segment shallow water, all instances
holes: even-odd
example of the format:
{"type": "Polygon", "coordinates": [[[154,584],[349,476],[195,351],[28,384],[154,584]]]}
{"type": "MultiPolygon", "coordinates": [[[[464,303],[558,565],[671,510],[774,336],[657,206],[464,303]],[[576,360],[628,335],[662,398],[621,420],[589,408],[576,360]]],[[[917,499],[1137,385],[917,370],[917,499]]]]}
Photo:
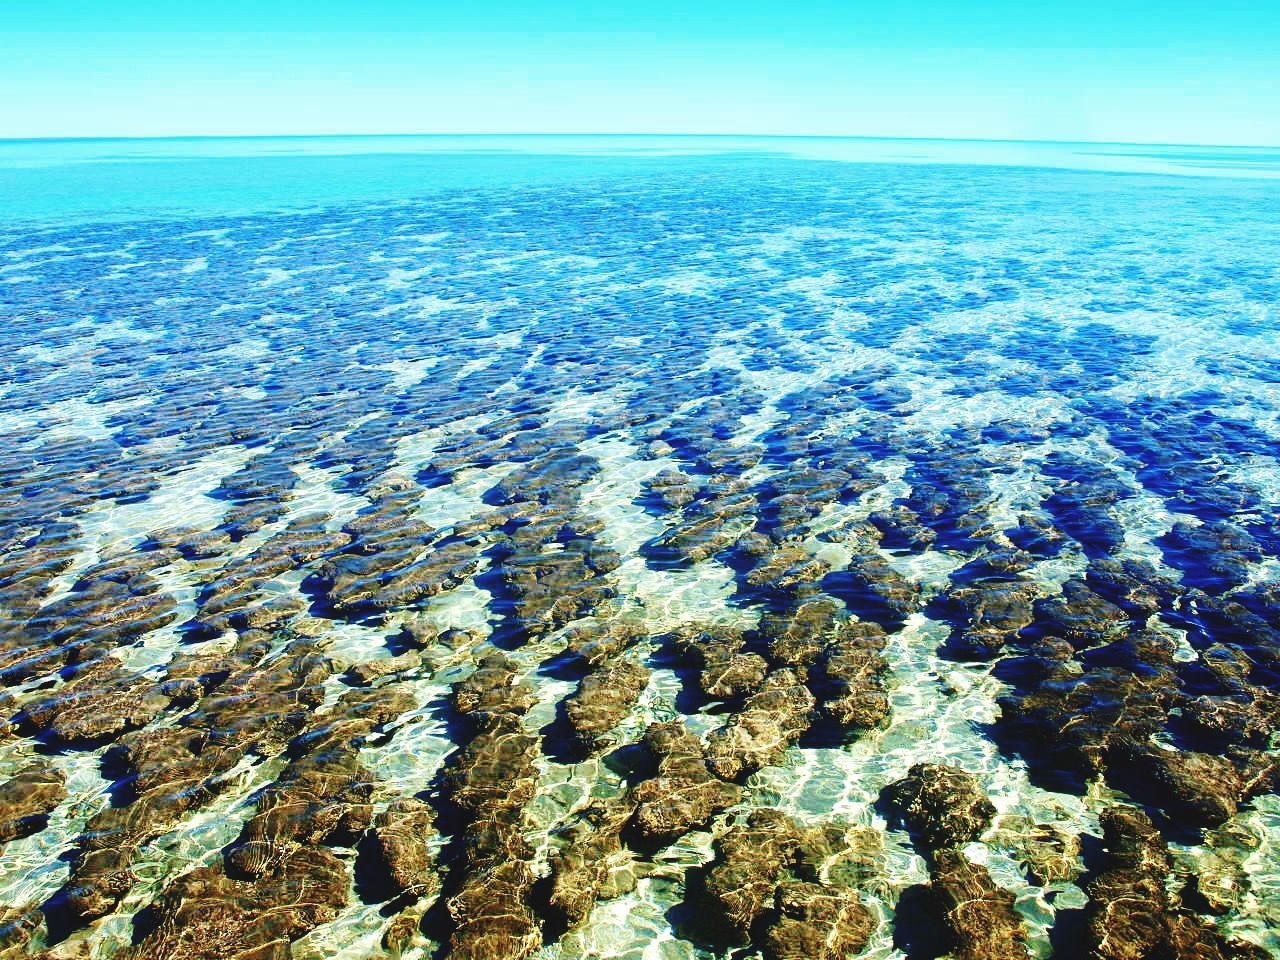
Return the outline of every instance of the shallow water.
{"type": "MultiPolygon", "coordinates": [[[[672,652],[670,633],[690,624],[738,628],[774,671],[790,664],[765,622],[817,597],[833,597],[839,615],[884,627],[881,676],[891,712],[884,724],[837,729],[823,710],[825,652],[798,667],[820,702],[799,736],[743,781],[739,801],[657,851],[631,843],[635,889],[599,900],[576,930],[542,929],[539,957],[663,958],[743,955],[698,926],[698,880],[731,819],[767,805],[807,826],[843,821],[884,835],[879,872],[854,892],[876,920],[861,956],[928,955],[894,907],[905,890],[930,880],[929,858],[880,793],[917,763],[947,763],[974,775],[997,815],[962,851],[1013,897],[1031,956],[1078,956],[1090,874],[1104,869],[1099,814],[1128,805],[1148,810],[1170,845],[1167,910],[1280,957],[1280,783],[1259,773],[1272,755],[1280,661],[1280,192],[1268,175],[1275,156],[1132,148],[1023,149],[986,163],[958,148],[909,159],[883,143],[856,159],[756,143],[695,150],[658,142],[609,149],[411,152],[301,144],[286,158],[147,144],[163,156],[11,156],[0,181],[35,188],[0,230],[0,543],[1,663],[13,728],[0,743],[0,778],[37,764],[65,778],[64,792],[2,848],[0,901],[31,919],[13,955],[216,956],[164,938],[165,891],[198,865],[245,883],[233,856],[268,787],[308,760],[362,687],[348,668],[418,650],[421,656],[373,684],[404,705],[341,741],[350,796],[323,798],[299,816],[356,822],[354,836],[286,826],[274,842],[329,849],[343,886],[339,906],[292,927],[272,957],[432,956],[459,926],[446,901],[483,871],[467,860],[468,817],[450,799],[447,774],[475,734],[450,696],[484,654],[503,650],[535,695],[517,722],[537,742],[531,797],[517,809],[534,878],[546,877],[572,823],[591,800],[620,799],[652,772],[640,742],[649,723],[677,718],[705,738],[743,709],[742,699],[702,696],[695,667],[672,652]],[[1204,815],[1200,795],[1175,802],[1134,785],[1125,744],[1106,740],[1104,770],[1081,774],[1057,748],[1067,734],[1015,722],[1011,703],[1041,695],[1045,640],[1065,636],[1073,649],[1054,676],[1157,675],[1157,721],[1138,707],[1115,724],[1141,743],[1224,759],[1228,815],[1204,815]],[[369,816],[403,797],[425,798],[437,815],[428,868],[445,890],[400,948],[384,946],[384,933],[405,905],[371,882],[369,816]],[[588,669],[562,652],[574,632],[635,623],[640,637],[616,656],[644,666],[649,681],[599,750],[573,744],[561,712],[588,669]],[[209,779],[151,827],[121,834],[127,875],[99,917],[67,915],[103,810],[188,784],[182,763],[209,779]],[[1026,593],[991,646],[975,651],[965,588],[1012,584],[1026,593]],[[1040,883],[1025,868],[1030,823],[1085,839],[1066,876],[1040,883]],[[1247,736],[1188,720],[1202,695],[1257,711],[1247,736]],[[272,688],[259,674],[307,649],[321,662],[306,682],[272,688]],[[786,547],[822,566],[793,582],[760,570],[786,547]],[[94,717],[87,737],[60,734],[58,704],[75,697],[94,717]],[[1080,628],[1053,601],[1083,584],[1096,603],[1080,628]],[[1206,873],[1231,891],[1212,907],[1183,888],[1206,873]],[[664,503],[654,484],[675,470],[691,500],[664,503]],[[1203,175],[1215,164],[1254,164],[1254,179],[1203,175]],[[1246,664],[1230,683],[1213,667],[1225,651],[1246,664]],[[156,731],[198,731],[189,753],[156,731]],[[838,480],[810,495],[802,482],[820,469],[838,480]],[[1134,651],[1127,641],[1154,636],[1169,652],[1134,651]],[[246,691],[227,712],[212,706],[230,689],[246,691]],[[1130,560],[1124,585],[1103,575],[1130,560]]],[[[546,918],[540,885],[526,899],[539,924],[546,918]]],[[[240,914],[267,909],[246,892],[240,914]]]]}

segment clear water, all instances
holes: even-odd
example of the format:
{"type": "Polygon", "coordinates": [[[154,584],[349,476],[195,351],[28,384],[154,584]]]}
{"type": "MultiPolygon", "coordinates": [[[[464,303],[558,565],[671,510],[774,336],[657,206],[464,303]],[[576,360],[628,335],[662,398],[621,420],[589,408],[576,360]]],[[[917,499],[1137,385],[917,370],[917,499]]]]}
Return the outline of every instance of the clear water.
{"type": "MultiPolygon", "coordinates": [[[[148,575],[176,603],[173,621],[98,652],[157,684],[175,656],[214,655],[233,639],[194,632],[207,591],[292,521],[320,513],[322,528],[338,532],[391,487],[408,489],[408,513],[442,534],[499,509],[498,485],[516,471],[577,453],[590,475],[562,493],[620,563],[601,577],[609,599],[583,616],[639,620],[652,680],[615,737],[635,742],[649,721],[682,715],[701,734],[723,723],[722,705],[688,703],[660,638],[685,622],[755,625],[776,597],[750,587],[733,544],[698,562],[670,563],[653,544],[682,519],[647,498],[648,480],[670,468],[705,484],[713,473],[689,439],[710,425],[713,448],[759,448],[758,462],[725,467],[758,499],[739,526],[771,532],[772,480],[799,465],[859,461],[863,483],[810,516],[794,540],[833,571],[822,586],[864,618],[876,614],[838,584],[860,522],[979,462],[973,508],[991,534],[956,538],[944,510],[933,544],[877,549],[928,601],[1028,515],[1062,527],[1062,549],[1034,561],[1026,576],[1049,599],[1100,555],[1148,560],[1164,576],[1222,598],[1253,597],[1280,578],[1280,158],[1273,150],[712,138],[323,138],[249,141],[84,141],[0,143],[0,536],[8,595],[32,600],[10,617],[5,664],[19,658],[32,624],[76,590],[80,573],[107,559],[143,555],[172,527],[227,531],[243,504],[269,507],[263,526],[240,528],[207,558],[173,557],[148,575]],[[1245,530],[1253,544],[1230,583],[1209,574],[1215,557],[1172,546],[1170,530],[1220,522],[1245,530]],[[1114,500],[1092,508],[1120,531],[1103,548],[1056,512],[1054,496],[1085,481],[1110,485],[1114,500]],[[56,523],[68,545],[64,563],[13,575],[56,523]]],[[[1049,956],[1056,918],[1087,901],[1074,881],[1034,885],[1019,866],[1019,816],[1096,837],[1100,810],[1130,798],[1103,779],[1077,791],[1032,775],[1025,754],[997,743],[998,698],[1011,688],[1000,662],[1024,651],[1015,639],[993,660],[956,659],[946,643],[957,626],[932,602],[889,626],[890,724],[835,743],[809,736],[748,780],[740,809],[776,805],[808,824],[839,818],[885,831],[884,876],[865,896],[880,921],[864,956],[897,957],[892,916],[898,894],[928,877],[924,859],[876,802],[881,789],[921,760],[954,764],[977,775],[1001,817],[967,852],[1015,895],[1036,956],[1049,956]]],[[[396,797],[427,795],[460,739],[446,697],[481,650],[505,648],[538,694],[524,726],[551,738],[558,703],[577,683],[555,665],[571,623],[529,638],[518,631],[501,579],[503,530],[484,528],[473,543],[474,570],[448,589],[371,615],[335,609],[315,580],[329,557],[308,558],[258,584],[258,598],[300,597],[310,609],[269,635],[275,657],[302,621],[346,664],[391,658],[406,623],[472,630],[479,639],[399,678],[417,703],[360,748],[379,810],[396,797]]],[[[133,887],[107,917],[66,931],[39,930],[27,947],[110,957],[135,937],[134,920],[184,870],[218,860],[286,760],[283,746],[247,756],[220,793],[138,849],[133,887]]],[[[110,742],[57,745],[20,727],[0,743],[0,775],[42,758],[65,774],[67,794],[41,829],[2,848],[0,899],[14,907],[56,901],[87,820],[113,800],[110,742]]],[[[540,957],[668,958],[722,955],[680,926],[686,872],[711,857],[713,832],[696,831],[646,862],[635,892],[598,904],[583,927],[543,946],[540,957]]],[[[1171,832],[1175,886],[1212,864],[1244,892],[1207,923],[1280,954],[1280,799],[1264,790],[1213,832],[1171,832]]],[[[541,873],[560,826],[591,798],[625,791],[620,765],[546,748],[524,822],[541,873]]],[[[391,913],[353,884],[346,910],[292,943],[297,958],[375,956],[391,913]]],[[[1230,637],[1169,608],[1145,625],[1178,638],[1187,664],[1230,637]]],[[[74,680],[74,656],[11,680],[12,716],[74,680]]],[[[175,702],[146,723],[172,727],[192,708],[175,702]]],[[[435,950],[431,927],[415,934],[408,956],[435,950]]],[[[337,670],[324,686],[329,707],[348,687],[337,670]]]]}
{"type": "Polygon", "coordinates": [[[113,218],[248,212],[379,200],[396,201],[447,190],[588,181],[676,170],[668,161],[681,158],[680,170],[736,168],[736,160],[786,159],[862,163],[995,166],[1258,179],[1280,178],[1280,152],[1267,148],[841,138],[646,136],[494,136],[295,137],[41,140],[0,140],[0,220],[45,221],[56,218],[113,218]]]}

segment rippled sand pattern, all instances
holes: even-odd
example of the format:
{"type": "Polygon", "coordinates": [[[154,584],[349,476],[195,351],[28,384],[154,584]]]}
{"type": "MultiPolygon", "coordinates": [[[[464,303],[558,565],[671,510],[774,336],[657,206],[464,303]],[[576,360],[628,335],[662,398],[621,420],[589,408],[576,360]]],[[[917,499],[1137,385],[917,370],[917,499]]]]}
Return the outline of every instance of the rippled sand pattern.
{"type": "Polygon", "coordinates": [[[1280,194],[1268,184],[1044,171],[752,161],[712,171],[676,158],[590,183],[444,193],[426,200],[279,215],[5,228],[0,247],[0,957],[252,960],[363,958],[1021,957],[1280,958],[1280,772],[1272,741],[1280,718],[1280,194]]]}

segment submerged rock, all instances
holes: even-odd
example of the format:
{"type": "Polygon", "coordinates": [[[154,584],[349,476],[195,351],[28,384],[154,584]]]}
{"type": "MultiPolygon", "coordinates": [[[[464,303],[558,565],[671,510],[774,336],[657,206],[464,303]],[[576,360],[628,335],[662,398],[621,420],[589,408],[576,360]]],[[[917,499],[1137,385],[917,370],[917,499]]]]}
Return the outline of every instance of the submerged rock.
{"type": "Polygon", "coordinates": [[[1177,522],[1163,540],[1173,565],[1185,567],[1186,572],[1185,581],[1212,593],[1221,593],[1248,583],[1250,576],[1250,565],[1262,559],[1263,554],[1258,543],[1242,526],[1223,520],[1194,525],[1184,522],[1177,522]],[[1187,560],[1179,562],[1185,556],[1187,560]]]}
{"type": "Polygon", "coordinates": [[[225,960],[229,958],[287,958],[290,954],[288,944],[323,923],[334,920],[347,904],[350,880],[347,867],[327,849],[301,847],[272,870],[251,880],[231,878],[216,866],[202,867],[176,878],[154,902],[155,927],[138,945],[126,948],[117,955],[126,960],[225,960]]]}
{"type": "Polygon", "coordinates": [[[391,803],[374,821],[370,834],[382,871],[394,890],[418,898],[431,897],[439,890],[439,881],[433,868],[430,842],[435,833],[431,808],[424,802],[414,799],[399,799],[391,803]]]}
{"type": "Polygon", "coordinates": [[[888,691],[889,665],[882,654],[886,641],[883,630],[874,623],[849,623],[842,632],[842,637],[829,644],[820,663],[820,671],[827,688],[821,706],[822,712],[841,726],[854,729],[869,729],[887,724],[891,713],[888,691]]]}
{"type": "Polygon", "coordinates": [[[1112,806],[1100,815],[1105,853],[1101,869],[1084,884],[1090,900],[1085,912],[1087,948],[1096,960],[1142,960],[1149,957],[1193,957],[1208,960],[1253,960],[1261,957],[1255,946],[1226,938],[1170,898],[1165,883],[1172,864],[1166,843],[1147,816],[1136,809],[1112,806]]]}
{"type": "Polygon", "coordinates": [[[454,891],[447,901],[448,913],[454,924],[449,941],[449,956],[489,960],[527,957],[541,942],[541,921],[530,906],[534,880],[529,864],[534,853],[522,835],[524,807],[535,795],[538,782],[538,739],[525,731],[521,718],[532,703],[532,692],[525,684],[514,684],[514,663],[499,653],[484,658],[477,670],[454,687],[454,702],[459,711],[477,719],[478,733],[450,758],[439,779],[444,792],[467,820],[462,835],[463,856],[450,877],[454,891]],[[529,697],[519,695],[522,687],[529,697]]]}
{"type": "Polygon", "coordinates": [[[938,536],[933,530],[921,523],[918,515],[905,504],[895,503],[885,509],[874,511],[868,515],[867,519],[881,534],[883,546],[890,549],[906,548],[911,549],[928,548],[938,536]]]}
{"type": "Polygon", "coordinates": [[[699,668],[699,685],[703,694],[712,699],[735,699],[757,690],[768,672],[768,664],[760,655],[743,651],[747,638],[743,631],[720,626],[689,627],[681,628],[673,634],[672,641],[677,651],[699,668]]]}
{"type": "Polygon", "coordinates": [[[1013,814],[999,816],[995,842],[1011,850],[1023,865],[1031,882],[1041,886],[1053,883],[1074,880],[1082,870],[1079,860],[1080,842],[1078,836],[1055,823],[1037,823],[1030,817],[1013,814]]]}
{"type": "Polygon", "coordinates": [[[1078,648],[1091,647],[1123,638],[1130,628],[1131,622],[1123,610],[1100,596],[1079,580],[1067,580],[1060,595],[1041,602],[1037,607],[1037,616],[1040,626],[1051,634],[1062,637],[1078,648]]]}
{"type": "Polygon", "coordinates": [[[271,873],[278,864],[288,861],[295,851],[323,844],[353,846],[369,827],[372,819],[372,776],[360,763],[360,747],[365,736],[378,726],[414,705],[407,691],[393,689],[371,696],[369,691],[353,691],[340,700],[331,714],[322,714],[306,735],[295,741],[292,748],[299,754],[286,765],[274,782],[255,797],[256,813],[245,823],[237,840],[223,852],[229,870],[252,877],[271,873]]]}
{"type": "Polygon", "coordinates": [[[43,733],[55,742],[78,745],[111,739],[125,732],[144,726],[169,705],[170,697],[151,679],[135,675],[113,658],[108,657],[91,665],[52,695],[27,705],[19,719],[20,726],[31,732],[43,733]]]}
{"type": "Polygon", "coordinates": [[[1137,784],[1136,789],[1158,806],[1172,815],[1201,826],[1214,826],[1234,816],[1245,792],[1245,784],[1236,768],[1227,760],[1205,754],[1125,741],[1112,752],[1112,777],[1137,784]]]}
{"type": "Polygon", "coordinates": [[[1031,580],[987,578],[968,585],[952,589],[949,593],[949,600],[963,610],[968,624],[948,642],[951,648],[972,657],[986,660],[998,652],[1034,621],[1032,605],[1039,593],[1039,587],[1031,580]]]}
{"type": "Polygon", "coordinates": [[[348,669],[347,676],[351,682],[361,685],[368,685],[384,677],[417,669],[422,663],[422,654],[416,650],[411,650],[397,656],[380,659],[364,661],[354,665],[348,669]]]}
{"type": "Polygon", "coordinates": [[[518,717],[527,712],[536,700],[536,695],[529,683],[517,682],[517,664],[504,654],[492,653],[481,659],[472,673],[454,687],[452,697],[454,706],[460,714],[470,717],[481,726],[497,723],[503,718],[518,717]]]}
{"type": "Polygon", "coordinates": [[[88,663],[106,656],[113,649],[132,643],[140,637],[173,623],[177,616],[177,603],[145,569],[141,571],[102,569],[87,571],[68,593],[35,610],[22,629],[22,637],[0,649],[0,683],[11,685],[36,677],[53,674],[67,665],[88,663]]]}
{"type": "Polygon", "coordinates": [[[668,510],[678,510],[693,501],[697,492],[696,483],[688,476],[677,470],[666,469],[660,472],[648,481],[646,485],[650,496],[668,510]]]}
{"type": "Polygon", "coordinates": [[[542,943],[541,926],[527,901],[535,879],[523,861],[507,861],[470,877],[461,891],[448,901],[448,911],[454,925],[449,941],[448,956],[454,960],[523,960],[533,954],[542,943]]]}
{"type": "MultiPolygon", "coordinates": [[[[877,619],[873,614],[875,606],[883,607],[889,619],[900,621],[919,611],[922,604],[920,586],[903,576],[880,553],[862,553],[854,556],[850,562],[848,573],[861,596],[871,602],[873,610],[865,613],[868,619],[877,619]]],[[[856,601],[851,607],[860,615],[865,615],[862,608],[856,601]]]]}
{"type": "Polygon", "coordinates": [[[141,846],[170,829],[187,814],[209,802],[230,784],[224,775],[249,754],[270,755],[281,752],[290,739],[303,730],[324,698],[322,685],[336,666],[306,641],[289,643],[279,657],[264,665],[257,664],[266,652],[254,644],[233,653],[229,666],[237,667],[173,727],[148,728],[123,735],[110,753],[133,775],[129,783],[136,798],[126,805],[107,807],[89,819],[78,841],[69,879],[56,898],[76,920],[88,921],[111,912],[137,881],[131,866],[141,846]]]}
{"type": "Polygon", "coordinates": [[[318,579],[327,586],[327,600],[340,615],[355,615],[367,610],[385,610],[408,606],[457,586],[475,573],[481,564],[480,548],[471,541],[437,536],[433,528],[410,515],[409,509],[421,495],[419,491],[385,497],[366,514],[347,524],[343,531],[355,537],[346,552],[322,565],[318,579]]]}
{"type": "Polygon", "coordinates": [[[762,807],[751,812],[743,823],[735,824],[716,840],[716,862],[706,877],[707,913],[702,921],[721,943],[744,944],[749,941],[753,926],[773,904],[776,890],[784,871],[798,852],[800,841],[799,829],[789,817],[777,810],[762,807]]]}
{"type": "Polygon", "coordinates": [[[690,563],[700,562],[731,547],[746,527],[737,510],[726,514],[711,509],[682,521],[655,540],[650,551],[659,557],[690,563]]]}
{"type": "Polygon", "coordinates": [[[768,588],[786,596],[794,592],[816,592],[816,585],[831,569],[825,561],[815,557],[797,545],[787,543],[763,557],[746,576],[746,582],[753,587],[768,588]]]}
{"type": "Polygon", "coordinates": [[[598,900],[617,897],[633,889],[636,883],[631,854],[623,846],[622,833],[633,812],[633,806],[627,799],[601,801],[593,804],[576,816],[564,833],[565,845],[554,851],[550,858],[551,884],[547,904],[556,917],[569,929],[580,925],[598,900]]]}
{"type": "Polygon", "coordinates": [[[624,660],[600,669],[584,677],[577,689],[565,702],[565,710],[569,723],[581,744],[590,749],[608,744],[607,734],[630,713],[648,683],[649,671],[631,660],[624,660]]]}
{"type": "Polygon", "coordinates": [[[1106,770],[1111,749],[1124,741],[1144,742],[1162,729],[1177,698],[1177,678],[1170,668],[1159,662],[1134,669],[1119,665],[1100,665],[1081,672],[1077,664],[1067,662],[1052,666],[1031,690],[1011,692],[998,700],[1002,711],[996,728],[1015,742],[1030,765],[1043,770],[1095,776],[1106,770]]]}
{"type": "Polygon", "coordinates": [[[27,956],[23,949],[35,935],[45,918],[39,906],[31,905],[24,907],[0,908],[0,956],[8,957],[13,956],[27,956]]]}
{"type": "Polygon", "coordinates": [[[1026,935],[1020,916],[1014,908],[1014,895],[995,884],[985,868],[971,862],[956,850],[939,850],[934,857],[928,885],[930,912],[956,960],[1026,960],[1030,956],[1025,943],[1026,935]]]}
{"type": "Polygon", "coordinates": [[[586,539],[563,544],[560,549],[549,552],[542,550],[541,536],[534,536],[537,545],[518,545],[500,563],[502,582],[511,595],[512,625],[524,640],[538,638],[579,618],[590,616],[615,592],[612,582],[606,576],[619,562],[616,553],[586,539]]]}
{"type": "Polygon", "coordinates": [[[1182,716],[1200,737],[1216,742],[1225,749],[1231,745],[1261,748],[1278,727],[1273,695],[1264,690],[1243,692],[1240,697],[1203,695],[1190,700],[1183,705],[1182,716]]]}
{"type": "Polygon", "coordinates": [[[764,658],[757,654],[749,652],[727,652],[724,647],[704,651],[703,665],[699,680],[702,691],[708,698],[723,700],[736,699],[758,690],[765,679],[768,671],[768,665],[764,658]]]}
{"type": "Polygon", "coordinates": [[[46,762],[36,761],[25,765],[12,777],[0,785],[0,844],[25,836],[40,829],[47,817],[66,797],[65,776],[46,762]]]}
{"type": "Polygon", "coordinates": [[[1086,584],[1094,591],[1135,619],[1144,618],[1172,605],[1186,590],[1182,585],[1160,573],[1147,561],[1135,558],[1102,557],[1091,560],[1086,575],[1086,584]]]}
{"type": "Polygon", "coordinates": [[[883,880],[885,864],[884,838],[882,832],[872,827],[851,824],[836,820],[824,822],[801,830],[798,857],[793,873],[799,878],[847,889],[871,889],[883,880]]]}
{"type": "Polygon", "coordinates": [[[538,739],[524,730],[517,718],[507,714],[494,714],[488,725],[460,750],[442,774],[442,781],[455,804],[472,813],[500,808],[522,808],[534,796],[538,777],[536,761],[539,755],[538,739]]]}
{"type": "Polygon", "coordinates": [[[842,637],[849,622],[843,617],[841,604],[833,598],[826,596],[816,596],[781,611],[768,611],[761,618],[759,631],[768,648],[770,658],[777,663],[796,668],[807,668],[819,658],[830,643],[842,637]]]}
{"type": "Polygon", "coordinates": [[[602,623],[586,625],[575,625],[566,630],[565,656],[580,660],[591,667],[595,667],[614,658],[643,638],[645,630],[638,624],[624,620],[610,620],[602,623]]]}
{"type": "Polygon", "coordinates": [[[974,840],[990,825],[996,810],[986,797],[974,776],[959,768],[936,764],[917,763],[911,767],[908,775],[885,788],[884,798],[924,850],[933,851],[960,846],[974,840]]]}
{"type": "Polygon", "coordinates": [[[866,946],[877,925],[874,916],[852,891],[805,881],[792,881],[780,885],[776,898],[779,917],[766,931],[763,944],[766,955],[776,960],[839,960],[858,955],[866,946]]]}
{"type": "Polygon", "coordinates": [[[715,814],[738,801],[740,790],[736,785],[724,782],[709,768],[702,745],[685,727],[679,720],[650,725],[643,739],[658,763],[657,776],[640,782],[630,789],[629,798],[636,808],[630,822],[642,840],[652,843],[669,844],[692,829],[705,826],[715,814]]]}
{"type": "MultiPolygon", "coordinates": [[[[1195,873],[1189,878],[1182,894],[1182,901],[1195,912],[1221,916],[1242,908],[1250,888],[1250,878],[1242,863],[1220,852],[1215,851],[1203,857],[1197,857],[1195,873]]],[[[1212,845],[1214,838],[1207,838],[1207,842],[1212,845]]]]}
{"type": "Polygon", "coordinates": [[[707,765],[718,776],[726,780],[733,780],[777,762],[809,727],[815,703],[813,696],[794,671],[785,669],[770,674],[758,692],[748,698],[742,711],[709,736],[706,749],[707,765]]]}

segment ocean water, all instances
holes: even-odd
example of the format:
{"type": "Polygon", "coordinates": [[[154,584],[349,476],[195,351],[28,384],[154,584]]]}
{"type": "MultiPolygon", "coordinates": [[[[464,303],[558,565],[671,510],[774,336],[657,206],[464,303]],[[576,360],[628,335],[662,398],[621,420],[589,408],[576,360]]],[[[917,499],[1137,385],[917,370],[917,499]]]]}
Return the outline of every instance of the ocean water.
{"type": "Polygon", "coordinates": [[[907,910],[930,880],[933,850],[885,791],[921,762],[963,769],[995,811],[957,845],[987,876],[1030,957],[1095,955],[1110,854],[1101,827],[1116,810],[1143,811],[1168,847],[1154,913],[1227,956],[1280,956],[1280,784],[1274,764],[1280,663],[1280,153],[1260,149],[747,138],[284,138],[278,140],[0,142],[0,670],[7,723],[0,752],[0,955],[71,957],[403,957],[696,958],[779,955],[777,884],[802,866],[775,871],[743,944],[706,927],[708,873],[752,809],[780,809],[800,828],[861,828],[881,851],[854,883],[822,870],[814,882],[864,906],[870,921],[855,956],[886,958],[945,954],[948,920],[907,910]],[[631,814],[655,763],[643,740],[650,723],[679,721],[714,757],[719,730],[743,726],[760,679],[727,696],[702,690],[698,647],[727,634],[775,678],[789,668],[812,700],[785,741],[734,777],[737,795],[658,844],[631,820],[606,855],[632,882],[593,889],[589,911],[567,929],[546,896],[593,803],[631,814]],[[423,898],[388,891],[380,815],[404,799],[422,800],[435,826],[412,833],[423,898]],[[624,662],[640,669],[640,689],[621,695],[600,743],[578,743],[571,720],[585,679],[624,662]],[[859,694],[883,705],[869,724],[840,719],[834,662],[855,636],[873,636],[859,694]],[[468,714],[459,686],[494,652],[530,694],[498,690],[495,720],[468,714]],[[497,821],[529,880],[500,895],[479,827],[497,821]],[[575,637],[626,637],[596,662],[575,653],[575,637]],[[479,808],[461,798],[467,776],[502,787],[479,808]],[[512,750],[474,757],[495,729],[512,750]]]}

